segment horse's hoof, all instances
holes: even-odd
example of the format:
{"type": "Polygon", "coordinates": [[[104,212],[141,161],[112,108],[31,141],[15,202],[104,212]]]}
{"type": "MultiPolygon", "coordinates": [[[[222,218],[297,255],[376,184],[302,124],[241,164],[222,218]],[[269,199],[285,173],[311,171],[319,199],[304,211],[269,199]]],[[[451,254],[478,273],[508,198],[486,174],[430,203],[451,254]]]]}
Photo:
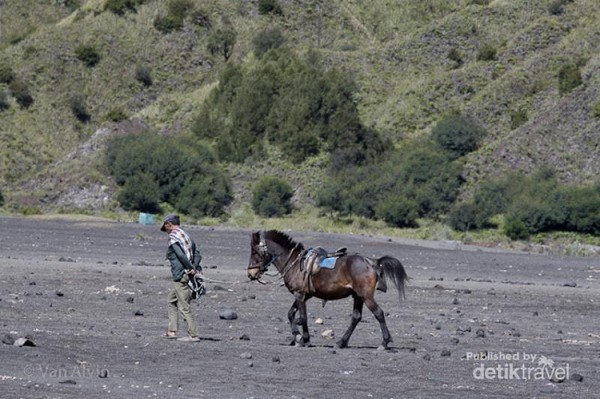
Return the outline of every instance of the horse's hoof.
{"type": "Polygon", "coordinates": [[[382,344],[378,346],[377,350],[379,351],[383,351],[388,350],[388,347],[382,344]]]}
{"type": "Polygon", "coordinates": [[[337,343],[336,341],[336,346],[338,349],[342,349],[347,347],[347,343],[346,342],[338,341],[337,343]]]}

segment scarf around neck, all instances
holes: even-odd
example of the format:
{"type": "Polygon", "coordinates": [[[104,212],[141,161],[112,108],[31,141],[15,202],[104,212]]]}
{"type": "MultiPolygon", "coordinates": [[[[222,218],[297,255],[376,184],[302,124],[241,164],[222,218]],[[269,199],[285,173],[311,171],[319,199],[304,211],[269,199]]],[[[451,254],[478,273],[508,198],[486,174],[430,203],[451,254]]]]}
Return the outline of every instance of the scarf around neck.
{"type": "Polygon", "coordinates": [[[189,259],[190,263],[193,263],[192,241],[186,232],[185,232],[180,228],[176,228],[169,233],[169,245],[179,244],[183,250],[187,258],[189,259]]]}

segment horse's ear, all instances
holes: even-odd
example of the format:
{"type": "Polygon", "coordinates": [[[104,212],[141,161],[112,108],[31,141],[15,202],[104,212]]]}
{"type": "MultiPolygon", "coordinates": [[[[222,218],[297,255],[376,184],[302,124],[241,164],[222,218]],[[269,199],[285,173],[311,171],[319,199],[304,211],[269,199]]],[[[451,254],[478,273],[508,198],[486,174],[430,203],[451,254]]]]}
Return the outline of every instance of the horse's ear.
{"type": "Polygon", "coordinates": [[[253,232],[251,236],[251,240],[252,244],[258,244],[260,241],[260,233],[258,230],[257,232],[253,232]]]}

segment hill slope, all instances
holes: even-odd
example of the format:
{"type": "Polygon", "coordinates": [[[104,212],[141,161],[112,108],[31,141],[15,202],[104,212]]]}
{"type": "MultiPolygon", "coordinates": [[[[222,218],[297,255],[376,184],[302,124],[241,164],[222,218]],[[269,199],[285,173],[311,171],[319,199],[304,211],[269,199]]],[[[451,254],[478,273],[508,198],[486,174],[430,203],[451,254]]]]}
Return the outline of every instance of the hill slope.
{"type": "MultiPolygon", "coordinates": [[[[8,108],[0,112],[0,184],[7,200],[15,209],[31,206],[74,208],[110,207],[114,186],[100,163],[104,139],[112,134],[150,127],[166,134],[187,133],[192,119],[226,63],[244,63],[252,54],[252,37],[267,27],[278,26],[298,52],[316,48],[332,67],[339,68],[354,77],[360,88],[357,98],[363,122],[401,146],[404,139],[428,134],[432,126],[447,112],[457,110],[481,123],[490,133],[481,149],[469,155],[465,174],[468,181],[465,192],[485,178],[516,168],[528,171],[543,164],[555,167],[564,181],[596,182],[600,166],[599,104],[600,18],[596,0],[565,1],[561,10],[550,12],[553,0],[532,2],[456,0],[404,1],[279,1],[284,15],[260,15],[257,1],[192,1],[195,14],[190,13],[182,29],[165,34],[154,28],[154,20],[167,12],[167,2],[149,0],[122,16],[104,10],[105,0],[39,2],[34,0],[0,2],[0,64],[8,65],[34,100],[27,109],[19,105],[8,83],[0,83],[8,108]],[[220,29],[234,29],[237,38],[230,60],[206,50],[210,34],[220,29]],[[563,66],[577,63],[583,83],[567,92],[559,92],[558,74],[563,66]],[[80,46],[97,48],[101,61],[90,69],[75,56],[80,46]],[[152,72],[152,86],[145,85],[135,76],[141,68],[152,72]],[[83,122],[72,112],[75,103],[90,116],[83,122]],[[114,115],[126,116],[131,122],[113,123],[114,115]],[[197,15],[205,17],[209,24],[198,23],[197,15]]],[[[273,169],[266,160],[262,167],[253,167],[251,173],[241,165],[230,168],[241,196],[258,169],[285,174],[297,168],[280,163],[273,169]]],[[[305,186],[323,171],[313,164],[299,169],[307,175],[294,178],[300,202],[309,200],[311,189],[305,186]]]]}

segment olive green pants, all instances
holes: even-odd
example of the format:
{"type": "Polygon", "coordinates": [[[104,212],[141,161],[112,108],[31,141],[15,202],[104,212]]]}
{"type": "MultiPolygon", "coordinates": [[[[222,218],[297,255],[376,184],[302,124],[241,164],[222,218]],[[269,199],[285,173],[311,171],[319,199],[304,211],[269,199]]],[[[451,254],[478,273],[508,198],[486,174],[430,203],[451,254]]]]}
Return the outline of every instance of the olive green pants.
{"type": "Polygon", "coordinates": [[[191,292],[187,285],[189,278],[187,274],[182,277],[182,280],[173,282],[173,287],[168,295],[168,315],[169,323],[168,330],[175,332],[178,330],[178,314],[181,313],[187,324],[188,330],[188,334],[193,337],[197,337],[198,335],[197,330],[190,307],[191,296],[191,292]]]}

